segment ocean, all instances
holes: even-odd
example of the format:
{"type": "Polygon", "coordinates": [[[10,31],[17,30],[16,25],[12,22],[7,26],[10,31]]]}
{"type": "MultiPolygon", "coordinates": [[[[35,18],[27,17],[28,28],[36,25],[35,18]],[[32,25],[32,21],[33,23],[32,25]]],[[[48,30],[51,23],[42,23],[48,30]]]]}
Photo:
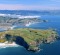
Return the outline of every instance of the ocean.
{"type": "MultiPolygon", "coordinates": [[[[42,16],[40,18],[43,20],[48,20],[48,22],[39,23],[33,24],[26,28],[42,29],[46,29],[51,28],[56,29],[56,30],[60,36],[60,13],[54,14],[56,13],[51,13],[51,11],[42,12],[36,11],[25,11],[27,10],[23,11],[24,10],[20,11],[16,11],[10,10],[11,11],[7,10],[0,10],[0,14],[14,14],[27,16],[25,15],[29,16],[27,15],[31,16],[30,15],[34,16],[32,15],[37,16],[42,16]]],[[[23,47],[22,46],[16,47],[10,47],[4,48],[0,48],[0,55],[60,55],[60,40],[56,40],[54,43],[50,44],[41,44],[40,47],[42,50],[39,52],[32,52],[28,51],[23,47]]],[[[23,28],[25,27],[18,26],[15,28],[23,28]]]]}

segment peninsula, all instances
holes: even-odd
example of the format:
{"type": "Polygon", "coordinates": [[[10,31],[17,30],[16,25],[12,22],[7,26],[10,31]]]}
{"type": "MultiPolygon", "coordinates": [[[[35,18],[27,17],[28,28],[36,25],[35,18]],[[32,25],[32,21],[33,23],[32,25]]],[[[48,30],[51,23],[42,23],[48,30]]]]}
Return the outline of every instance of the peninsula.
{"type": "Polygon", "coordinates": [[[22,17],[18,18],[20,17],[16,17],[4,16],[0,15],[0,30],[2,27],[2,29],[7,30],[11,29],[11,27],[15,26],[13,27],[18,26],[23,26],[27,27],[31,25],[32,24],[44,22],[48,22],[45,20],[43,20],[39,18],[35,17],[29,17],[31,16],[27,17],[22,17]]]}
{"type": "Polygon", "coordinates": [[[17,44],[22,46],[26,49],[30,51],[35,51],[33,52],[40,50],[40,48],[38,46],[42,43],[50,43],[56,40],[57,34],[57,32],[55,30],[51,29],[45,29],[47,30],[42,29],[38,29],[26,28],[20,28],[18,29],[10,30],[2,32],[0,32],[0,43],[4,43],[7,42],[7,44],[12,44],[14,42],[17,44]]]}

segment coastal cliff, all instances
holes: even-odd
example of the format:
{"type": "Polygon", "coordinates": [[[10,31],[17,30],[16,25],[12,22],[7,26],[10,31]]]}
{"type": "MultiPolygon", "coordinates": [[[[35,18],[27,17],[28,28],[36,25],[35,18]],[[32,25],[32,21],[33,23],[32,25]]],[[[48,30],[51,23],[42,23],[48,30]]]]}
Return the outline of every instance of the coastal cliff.
{"type": "Polygon", "coordinates": [[[10,43],[16,42],[15,43],[22,46],[28,50],[30,51],[34,51],[34,52],[39,50],[39,47],[38,46],[42,43],[50,43],[56,40],[57,34],[57,32],[52,29],[48,29],[44,30],[42,29],[38,29],[24,28],[19,28],[21,29],[7,30],[9,31],[0,32],[0,43],[6,43],[4,42],[8,41],[8,45],[10,43]]]}

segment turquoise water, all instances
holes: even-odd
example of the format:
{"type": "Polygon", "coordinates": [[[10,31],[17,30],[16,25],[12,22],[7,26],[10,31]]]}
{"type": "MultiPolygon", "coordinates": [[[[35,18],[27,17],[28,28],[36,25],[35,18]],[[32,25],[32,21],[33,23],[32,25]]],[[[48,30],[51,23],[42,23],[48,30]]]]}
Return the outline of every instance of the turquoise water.
{"type": "MultiPolygon", "coordinates": [[[[0,51],[0,55],[60,55],[60,40],[56,40],[54,43],[50,44],[41,44],[40,48],[43,49],[39,52],[37,52],[33,53],[35,52],[30,52],[28,51],[24,48],[20,46],[21,47],[15,47],[1,48],[0,51]]],[[[52,28],[57,29],[55,30],[59,33],[57,34],[60,34],[60,15],[41,15],[41,19],[45,20],[44,19],[49,21],[45,23],[46,22],[42,23],[37,23],[29,26],[29,28],[43,29],[52,28]]],[[[19,27],[18,26],[18,28],[19,28],[19,27]]]]}

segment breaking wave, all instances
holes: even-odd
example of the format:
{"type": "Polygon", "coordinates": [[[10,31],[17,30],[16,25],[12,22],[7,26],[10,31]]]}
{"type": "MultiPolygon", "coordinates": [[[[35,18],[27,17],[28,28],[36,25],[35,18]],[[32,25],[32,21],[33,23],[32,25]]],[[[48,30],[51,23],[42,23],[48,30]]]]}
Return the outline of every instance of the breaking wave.
{"type": "Polygon", "coordinates": [[[16,43],[8,44],[4,43],[0,43],[0,48],[4,48],[11,47],[19,47],[19,45],[15,44],[16,43]]]}

